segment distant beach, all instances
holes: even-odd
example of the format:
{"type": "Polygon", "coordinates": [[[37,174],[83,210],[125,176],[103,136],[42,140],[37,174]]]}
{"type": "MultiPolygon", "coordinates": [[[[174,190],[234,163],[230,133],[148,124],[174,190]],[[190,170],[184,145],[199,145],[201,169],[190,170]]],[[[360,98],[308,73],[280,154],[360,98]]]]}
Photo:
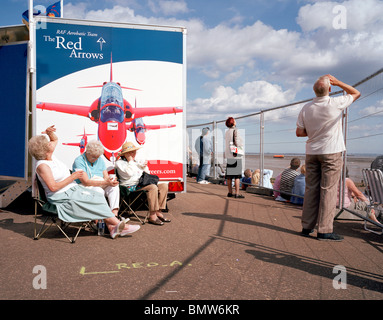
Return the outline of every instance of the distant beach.
{"type": "MultiPolygon", "coordinates": [[[[359,183],[363,180],[362,169],[366,168],[370,168],[371,163],[375,158],[377,156],[349,155],[347,157],[347,165],[349,173],[349,176],[354,182],[359,183]]],[[[268,169],[273,170],[273,178],[277,177],[285,168],[289,167],[292,158],[297,157],[301,160],[301,164],[304,164],[305,160],[305,154],[295,155],[286,155],[282,158],[274,158],[272,154],[265,154],[264,159],[264,169],[268,169]]],[[[260,162],[259,155],[249,154],[251,155],[245,155],[245,164],[243,169],[249,168],[253,170],[260,167],[260,162]]]]}

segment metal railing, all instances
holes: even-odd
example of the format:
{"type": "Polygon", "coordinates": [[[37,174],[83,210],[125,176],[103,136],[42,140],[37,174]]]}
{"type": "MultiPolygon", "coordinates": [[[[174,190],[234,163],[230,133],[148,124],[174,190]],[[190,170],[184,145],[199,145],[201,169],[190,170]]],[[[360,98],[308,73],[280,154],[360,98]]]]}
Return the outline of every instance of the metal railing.
{"type": "MultiPolygon", "coordinates": [[[[295,156],[304,161],[305,155],[305,145],[306,139],[297,138],[295,134],[297,118],[300,110],[305,103],[313,100],[311,98],[254,112],[246,115],[233,116],[236,120],[238,128],[245,144],[245,164],[243,168],[256,166],[257,161],[262,177],[264,169],[274,166],[274,177],[285,168],[288,160],[295,156]],[[278,164],[273,163],[273,157],[277,154],[283,154],[286,161],[280,163],[281,168],[277,168],[278,164]]],[[[361,168],[357,169],[362,163],[358,164],[348,161],[360,154],[361,159],[367,163],[376,154],[383,154],[383,143],[381,137],[383,133],[383,126],[378,123],[373,126],[371,119],[383,115],[383,68],[358,82],[352,86],[358,88],[362,95],[353,105],[344,112],[343,123],[344,138],[347,150],[344,154],[344,165],[341,182],[341,193],[345,185],[345,174],[347,165],[351,164],[350,176],[355,181],[362,181],[361,168]]],[[[216,165],[224,163],[223,152],[224,148],[225,119],[212,121],[187,126],[187,131],[189,147],[189,170],[193,171],[193,166],[199,163],[194,146],[195,141],[201,134],[201,129],[207,126],[211,127],[213,146],[212,166],[213,170],[212,176],[217,180],[216,165]]],[[[331,93],[332,96],[344,94],[343,90],[331,93]]],[[[264,188],[262,179],[260,179],[260,187],[264,188]]]]}

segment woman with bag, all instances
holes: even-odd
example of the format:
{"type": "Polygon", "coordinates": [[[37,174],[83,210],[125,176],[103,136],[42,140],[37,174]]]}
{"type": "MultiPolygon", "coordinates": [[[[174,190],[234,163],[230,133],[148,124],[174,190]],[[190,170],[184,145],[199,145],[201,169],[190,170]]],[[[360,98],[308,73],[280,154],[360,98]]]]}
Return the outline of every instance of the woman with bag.
{"type": "Polygon", "coordinates": [[[163,183],[156,184],[157,179],[152,180],[153,176],[149,177],[149,184],[145,186],[138,186],[140,179],[145,171],[149,175],[149,170],[146,161],[142,163],[135,160],[137,150],[142,147],[137,147],[131,142],[125,142],[122,147],[122,149],[119,153],[120,159],[116,161],[115,166],[120,181],[120,185],[124,186],[133,191],[138,189],[146,191],[149,208],[149,216],[148,223],[156,225],[162,225],[166,222],[172,221],[163,216],[162,210],[166,209],[166,203],[168,191],[168,187],[167,184],[163,183]]]}
{"type": "Polygon", "coordinates": [[[228,188],[228,197],[243,198],[245,197],[239,193],[240,184],[240,180],[242,177],[242,158],[244,154],[243,149],[243,143],[238,131],[236,127],[236,122],[233,117],[229,117],[226,121],[226,126],[230,129],[225,132],[225,157],[227,160],[226,172],[226,176],[228,188]],[[233,190],[232,181],[234,179],[235,192],[233,195],[233,190]]]}

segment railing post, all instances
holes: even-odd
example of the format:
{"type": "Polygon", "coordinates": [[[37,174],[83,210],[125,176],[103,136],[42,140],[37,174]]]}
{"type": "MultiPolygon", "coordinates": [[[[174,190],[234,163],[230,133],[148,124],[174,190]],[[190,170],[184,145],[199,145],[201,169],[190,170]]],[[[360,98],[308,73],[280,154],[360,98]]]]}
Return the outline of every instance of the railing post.
{"type": "Polygon", "coordinates": [[[217,179],[216,164],[218,163],[217,154],[217,128],[216,121],[213,121],[213,157],[213,165],[214,179],[217,179]]]}
{"type": "Polygon", "coordinates": [[[263,183],[264,165],[264,113],[261,109],[260,118],[260,156],[259,154],[260,160],[260,179],[259,183],[263,188],[263,183]]]}

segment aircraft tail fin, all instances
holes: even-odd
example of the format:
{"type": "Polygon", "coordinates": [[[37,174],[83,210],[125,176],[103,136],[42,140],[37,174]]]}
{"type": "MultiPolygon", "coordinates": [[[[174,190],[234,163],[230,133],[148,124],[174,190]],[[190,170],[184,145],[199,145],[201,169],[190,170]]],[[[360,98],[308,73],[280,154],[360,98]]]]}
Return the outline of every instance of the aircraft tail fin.
{"type": "MultiPolygon", "coordinates": [[[[110,67],[110,82],[113,82],[113,67],[112,58],[112,54],[111,52],[110,67]]],[[[79,87],[80,88],[102,88],[106,83],[105,81],[104,84],[100,85],[87,86],[79,87]]],[[[142,90],[129,87],[126,87],[122,86],[118,83],[122,89],[134,90],[138,91],[142,91],[142,90]]]]}

